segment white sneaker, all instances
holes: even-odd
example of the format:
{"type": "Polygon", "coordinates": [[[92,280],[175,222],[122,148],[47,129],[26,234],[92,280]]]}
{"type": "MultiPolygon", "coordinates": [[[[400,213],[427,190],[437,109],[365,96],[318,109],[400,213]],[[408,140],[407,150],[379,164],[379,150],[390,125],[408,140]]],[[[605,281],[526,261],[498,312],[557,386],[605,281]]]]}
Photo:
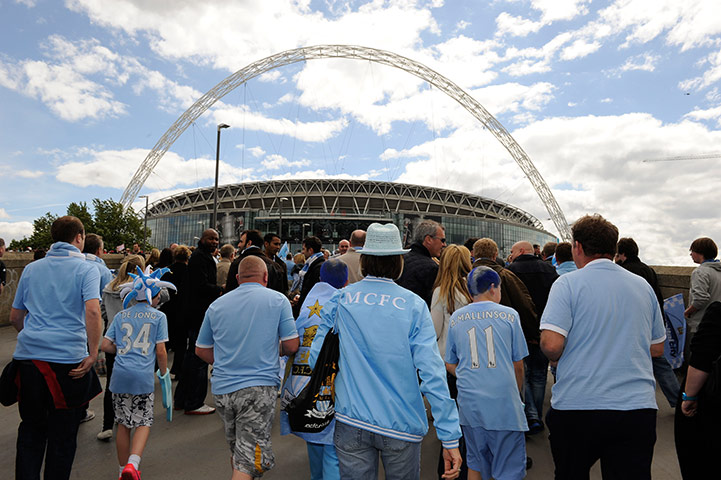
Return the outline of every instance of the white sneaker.
{"type": "Polygon", "coordinates": [[[194,410],[189,410],[191,411],[186,410],[185,413],[187,415],[206,415],[214,413],[216,409],[213,407],[204,404],[200,407],[194,410]]]}
{"type": "Polygon", "coordinates": [[[84,423],[89,421],[95,418],[95,412],[92,410],[88,409],[84,418],[82,419],[81,419],[80,423],[84,423]]]}
{"type": "Polygon", "coordinates": [[[97,440],[106,441],[110,440],[112,438],[113,434],[113,430],[112,428],[110,429],[104,430],[100,432],[96,435],[97,440]]]}

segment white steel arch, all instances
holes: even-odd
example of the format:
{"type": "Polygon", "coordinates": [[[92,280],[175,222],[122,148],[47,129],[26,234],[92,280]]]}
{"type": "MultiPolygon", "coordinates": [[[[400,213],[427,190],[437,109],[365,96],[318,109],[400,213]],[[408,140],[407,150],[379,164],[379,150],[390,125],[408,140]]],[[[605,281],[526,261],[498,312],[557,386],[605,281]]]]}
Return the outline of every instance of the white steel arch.
{"type": "Polygon", "coordinates": [[[392,52],[360,46],[344,45],[319,45],[289,50],[256,61],[227,77],[210,90],[183,113],[158,141],[137,170],[124,192],[120,201],[127,208],[132,202],[163,155],[179,136],[199,117],[218,100],[242,84],[255,77],[275,68],[303,61],[316,59],[339,58],[366,60],[400,69],[416,76],[429,83],[445,93],[460,104],[485,126],[508,151],[530,181],[549,213],[562,239],[571,240],[570,229],[563,213],[548,186],[525,152],[505,128],[477,101],[449,79],[422,64],[392,52]]]}

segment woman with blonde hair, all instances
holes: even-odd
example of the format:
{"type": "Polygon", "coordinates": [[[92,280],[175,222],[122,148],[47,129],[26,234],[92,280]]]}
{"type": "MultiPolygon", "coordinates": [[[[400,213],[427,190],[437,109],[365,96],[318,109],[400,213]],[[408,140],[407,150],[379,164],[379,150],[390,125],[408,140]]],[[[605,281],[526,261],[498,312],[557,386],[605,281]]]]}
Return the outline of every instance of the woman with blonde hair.
{"type": "MultiPolygon", "coordinates": [[[[139,255],[129,255],[124,260],[117,272],[116,276],[112,281],[107,284],[102,293],[102,300],[101,309],[106,331],[109,324],[118,312],[123,310],[122,299],[120,295],[121,290],[120,286],[133,280],[128,273],[136,273],[136,267],[140,267],[143,271],[145,268],[145,261],[143,257],[139,255]]],[[[114,363],[115,355],[105,352],[106,364],[106,385],[103,402],[104,409],[102,430],[97,436],[98,440],[108,441],[113,437],[114,414],[112,403],[112,394],[109,389],[110,381],[114,363]]]]}
{"type": "Polygon", "coordinates": [[[160,258],[160,252],[157,248],[153,248],[147,258],[145,263],[155,270],[158,265],[160,258]]]}
{"type": "Polygon", "coordinates": [[[456,310],[472,302],[472,298],[467,288],[466,277],[472,268],[470,251],[466,247],[457,245],[449,245],[443,251],[440,258],[440,264],[434,287],[431,304],[431,315],[436,332],[438,346],[442,359],[445,355],[446,341],[450,316],[456,310]]]}

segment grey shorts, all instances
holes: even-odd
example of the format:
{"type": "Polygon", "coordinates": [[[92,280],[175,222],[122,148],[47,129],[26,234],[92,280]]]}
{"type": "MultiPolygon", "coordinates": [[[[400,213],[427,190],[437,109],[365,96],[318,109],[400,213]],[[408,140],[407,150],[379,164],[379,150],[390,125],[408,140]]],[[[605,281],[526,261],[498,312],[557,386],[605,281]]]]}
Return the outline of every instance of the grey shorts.
{"type": "Polygon", "coordinates": [[[141,426],[151,426],[153,422],[154,393],[133,395],[135,394],[122,394],[112,393],[112,400],[115,419],[115,423],[129,428],[133,428],[141,426]]]}
{"type": "Polygon", "coordinates": [[[226,439],[230,447],[233,467],[237,471],[249,474],[254,477],[260,477],[265,472],[271,469],[275,464],[271,441],[271,428],[275,412],[278,387],[262,386],[255,386],[246,388],[227,394],[214,395],[216,408],[224,423],[226,439]]]}

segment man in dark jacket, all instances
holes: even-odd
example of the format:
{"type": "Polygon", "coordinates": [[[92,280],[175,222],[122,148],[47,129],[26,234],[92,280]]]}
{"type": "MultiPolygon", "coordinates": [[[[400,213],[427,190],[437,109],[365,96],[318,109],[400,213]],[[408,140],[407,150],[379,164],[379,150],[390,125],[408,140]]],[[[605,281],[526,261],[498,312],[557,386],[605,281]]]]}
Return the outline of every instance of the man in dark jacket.
{"type": "MultiPolygon", "coordinates": [[[[629,271],[644,278],[651,286],[658,300],[661,311],[663,314],[663,298],[658,283],[657,276],[654,270],[646,264],[641,261],[638,256],[639,250],[635,241],[631,238],[621,238],[617,244],[617,251],[614,261],[629,271]]],[[[671,366],[665,356],[652,357],[652,363],[654,376],[664,395],[672,408],[675,408],[679,394],[680,386],[671,366]]]]}
{"type": "MultiPolygon", "coordinates": [[[[264,243],[264,252],[267,258],[271,260],[275,263],[274,267],[278,272],[278,285],[283,289],[279,292],[287,296],[289,287],[287,277],[287,266],[283,259],[278,257],[278,253],[282,247],[282,242],[280,237],[274,233],[268,233],[263,237],[264,243]],[[280,279],[284,280],[281,283],[280,279]]],[[[269,273],[269,282],[271,279],[269,273]]]]}
{"type": "Polygon", "coordinates": [[[404,263],[403,272],[400,278],[396,280],[397,284],[419,295],[426,303],[430,311],[434,283],[438,272],[438,264],[434,258],[439,258],[442,250],[446,243],[445,231],[442,225],[432,220],[424,220],[414,229],[413,242],[410,247],[411,251],[404,255],[404,263]]]}
{"type": "Polygon", "coordinates": [[[303,240],[302,248],[302,252],[306,259],[306,261],[300,273],[301,278],[300,293],[291,301],[293,309],[293,316],[297,319],[303,302],[314,285],[320,281],[320,269],[325,260],[322,250],[322,243],[318,237],[312,236],[303,240]]]}
{"type": "MultiPolygon", "coordinates": [[[[511,263],[508,267],[526,286],[536,308],[536,314],[540,319],[546,304],[552,284],[559,277],[554,267],[534,254],[534,247],[530,242],[522,241],[514,244],[511,249],[511,263]]],[[[524,359],[526,370],[525,395],[525,411],[529,427],[529,434],[540,433],[544,428],[542,414],[548,370],[548,360],[542,352],[537,341],[530,341],[528,345],[529,355],[524,359]]]]}
{"type": "Polygon", "coordinates": [[[261,232],[257,230],[246,230],[241,233],[239,245],[240,253],[232,263],[229,269],[225,288],[225,292],[229,292],[238,287],[238,282],[236,276],[240,262],[248,256],[256,256],[263,260],[268,271],[268,280],[267,287],[286,295],[288,290],[287,283],[287,277],[285,270],[281,270],[280,266],[265,255],[262,249],[264,242],[261,232]]]}
{"type": "Polygon", "coordinates": [[[208,364],[195,355],[195,343],[208,306],[222,294],[222,288],[217,285],[216,263],[212,255],[219,245],[219,234],[213,229],[207,229],[203,233],[198,243],[198,247],[192,254],[188,263],[188,276],[190,300],[189,304],[190,310],[187,319],[189,344],[183,364],[181,373],[174,397],[174,406],[179,409],[184,409],[186,414],[194,415],[214,414],[215,408],[209,406],[204,403],[207,393],[208,381],[208,364]]]}
{"type": "Polygon", "coordinates": [[[513,308],[519,313],[521,325],[527,342],[533,342],[537,345],[540,339],[540,332],[539,327],[540,321],[536,313],[533,301],[524,283],[512,272],[497,263],[498,249],[497,244],[491,238],[483,238],[476,241],[473,246],[473,256],[476,260],[473,264],[473,268],[480,266],[486,266],[493,269],[501,278],[501,297],[500,304],[513,308]]]}

